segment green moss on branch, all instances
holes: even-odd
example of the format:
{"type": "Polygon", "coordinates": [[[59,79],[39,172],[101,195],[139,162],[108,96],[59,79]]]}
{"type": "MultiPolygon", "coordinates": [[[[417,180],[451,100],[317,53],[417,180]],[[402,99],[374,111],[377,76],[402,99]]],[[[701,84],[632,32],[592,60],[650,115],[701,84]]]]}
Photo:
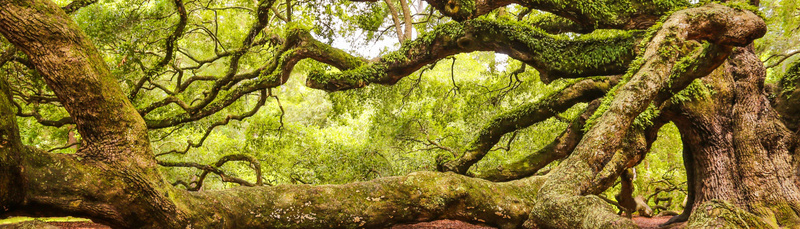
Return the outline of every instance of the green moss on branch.
{"type": "Polygon", "coordinates": [[[500,139],[504,135],[513,131],[524,128],[552,117],[558,113],[565,111],[574,105],[581,102],[588,102],[600,97],[611,87],[616,83],[616,80],[605,78],[600,78],[596,79],[571,80],[560,89],[556,90],[549,94],[544,96],[540,100],[524,105],[512,110],[501,114],[494,118],[482,128],[474,139],[467,147],[463,155],[455,160],[446,162],[440,165],[439,171],[451,171],[461,174],[465,174],[472,165],[482,159],[500,139]]]}
{"type": "Polygon", "coordinates": [[[454,54],[477,51],[492,51],[504,53],[537,69],[543,81],[548,82],[561,78],[574,78],[592,76],[621,74],[627,70],[628,63],[635,57],[633,50],[634,44],[641,33],[634,31],[599,30],[592,33],[573,38],[565,35],[552,35],[526,24],[505,19],[492,19],[480,18],[461,22],[453,22],[442,25],[414,40],[404,42],[400,49],[385,55],[377,60],[355,68],[345,69],[340,68],[341,72],[328,72],[321,70],[315,71],[308,79],[307,85],[314,88],[320,88],[332,91],[363,87],[370,83],[393,84],[406,76],[427,65],[454,54]]]}

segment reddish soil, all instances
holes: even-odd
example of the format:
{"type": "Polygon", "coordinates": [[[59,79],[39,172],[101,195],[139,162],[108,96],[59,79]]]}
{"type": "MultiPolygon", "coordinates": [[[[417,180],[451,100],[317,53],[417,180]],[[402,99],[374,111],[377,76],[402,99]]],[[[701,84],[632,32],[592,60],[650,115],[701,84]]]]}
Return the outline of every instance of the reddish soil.
{"type": "Polygon", "coordinates": [[[450,220],[437,220],[430,222],[425,222],[413,224],[396,225],[390,228],[393,229],[493,229],[494,227],[481,226],[468,223],[462,221],[450,220]]]}
{"type": "MultiPolygon", "coordinates": [[[[395,229],[492,229],[492,227],[477,225],[455,220],[439,220],[435,221],[412,224],[396,225],[390,228],[395,229]]],[[[633,220],[641,229],[676,229],[683,228],[685,224],[670,225],[667,227],[659,228],[658,226],[668,220],[671,216],[664,216],[660,217],[655,217],[651,218],[641,217],[634,217],[633,220]]],[[[89,222],[46,222],[49,224],[64,229],[110,229],[110,227],[100,224],[89,222]]]]}
{"type": "Polygon", "coordinates": [[[678,229],[685,228],[685,223],[677,223],[665,226],[666,227],[659,227],[659,225],[664,223],[673,216],[659,216],[657,217],[648,218],[646,217],[633,217],[633,221],[642,229],[678,229]]]}
{"type": "Polygon", "coordinates": [[[46,222],[49,224],[57,227],[63,229],[110,229],[110,227],[105,225],[100,224],[91,222],[46,222]]]}
{"type": "MultiPolygon", "coordinates": [[[[492,229],[492,227],[476,225],[460,221],[450,220],[438,220],[436,221],[392,226],[392,229],[467,229],[492,229]]],[[[650,218],[644,217],[635,217],[632,219],[641,229],[679,229],[685,227],[685,223],[669,225],[665,227],[659,227],[659,225],[666,222],[672,216],[663,216],[659,217],[654,217],[650,218]]]]}

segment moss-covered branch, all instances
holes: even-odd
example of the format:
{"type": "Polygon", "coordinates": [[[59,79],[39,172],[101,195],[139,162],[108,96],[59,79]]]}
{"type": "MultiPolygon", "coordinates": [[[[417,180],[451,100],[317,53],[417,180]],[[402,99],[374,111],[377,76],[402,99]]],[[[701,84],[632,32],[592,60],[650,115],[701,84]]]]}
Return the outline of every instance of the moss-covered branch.
{"type": "Polygon", "coordinates": [[[550,13],[539,13],[524,20],[523,22],[529,24],[534,27],[542,29],[548,33],[555,34],[565,33],[570,32],[583,34],[592,32],[593,28],[589,28],[572,20],[567,19],[550,13]]]}
{"type": "Polygon", "coordinates": [[[626,1],[604,0],[600,1],[562,0],[504,0],[500,1],[492,0],[425,0],[443,14],[452,18],[457,21],[465,21],[487,14],[500,7],[504,7],[511,4],[518,4],[525,7],[549,12],[567,19],[572,20],[586,28],[597,29],[641,29],[649,27],[661,16],[676,8],[688,6],[690,2],[683,0],[672,0],[652,1],[634,0],[626,1]]]}
{"type": "Polygon", "coordinates": [[[548,174],[549,178],[543,185],[531,215],[532,221],[547,227],[575,227],[592,228],[616,225],[620,227],[634,227],[630,223],[615,216],[599,201],[587,195],[598,194],[610,186],[622,170],[637,162],[636,157],[627,147],[637,147],[637,140],[642,134],[642,130],[634,125],[634,120],[654,118],[656,113],[645,113],[662,91],[677,91],[684,88],[671,88],[670,83],[690,81],[697,77],[696,73],[710,72],[721,64],[726,56],[725,47],[739,43],[716,40],[723,48],[719,52],[723,58],[700,58],[696,61],[680,62],[688,65],[678,64],[680,59],[696,57],[711,47],[701,45],[689,39],[705,37],[688,35],[693,34],[713,33],[728,30],[738,30],[738,36],[732,40],[747,39],[763,35],[765,31],[764,22],[752,12],[738,10],[716,4],[709,4],[702,7],[679,11],[670,16],[648,42],[645,53],[619,85],[607,95],[604,104],[598,109],[596,122],[588,131],[571,155],[556,168],[548,174]],[[572,207],[577,202],[584,203],[590,207],[578,209],[572,207]],[[740,20],[756,26],[744,27],[739,26],[740,20]],[[709,28],[707,24],[715,24],[716,28],[709,28]],[[701,65],[705,68],[694,68],[701,65]]]}
{"type": "Polygon", "coordinates": [[[785,73],[779,84],[778,92],[775,93],[776,95],[773,101],[776,110],[780,113],[783,120],[787,127],[794,131],[798,131],[800,128],[800,61],[798,61],[785,73]]]}
{"type": "Polygon", "coordinates": [[[468,172],[469,175],[475,177],[493,181],[505,181],[519,179],[533,175],[552,162],[565,157],[574,150],[584,133],[583,129],[585,122],[589,117],[596,110],[599,105],[599,100],[595,100],[590,103],[584,112],[577,119],[573,120],[570,124],[554,141],[535,152],[519,160],[506,165],[502,165],[495,169],[479,173],[468,172]]]}
{"type": "Polygon", "coordinates": [[[211,90],[214,95],[219,95],[193,106],[189,106],[174,96],[152,104],[142,109],[144,117],[150,111],[174,103],[182,107],[186,111],[176,115],[162,119],[153,119],[145,118],[148,128],[155,129],[170,127],[189,122],[195,121],[216,113],[236,102],[244,95],[282,85],[287,81],[295,65],[301,60],[309,58],[324,63],[328,64],[340,69],[352,69],[365,64],[366,60],[362,58],[353,56],[345,52],[318,41],[311,36],[307,29],[295,28],[287,31],[286,39],[279,51],[280,55],[255,71],[233,75],[228,81],[217,80],[211,90]],[[236,86],[227,87],[226,84],[232,84],[236,86]]]}
{"type": "Polygon", "coordinates": [[[13,208],[22,203],[24,196],[24,192],[14,187],[21,187],[23,181],[21,175],[21,167],[19,167],[20,157],[20,151],[24,149],[21,142],[18,128],[15,113],[11,104],[12,97],[8,83],[4,80],[0,78],[0,190],[4,190],[0,194],[0,213],[13,208]]]}
{"type": "Polygon", "coordinates": [[[386,227],[397,224],[429,221],[439,219],[454,219],[506,228],[518,228],[527,218],[537,188],[543,181],[544,177],[533,177],[506,183],[498,183],[451,173],[419,172],[404,176],[383,178],[370,181],[338,185],[288,185],[234,188],[222,191],[209,191],[191,192],[174,188],[158,191],[175,205],[154,205],[144,199],[149,197],[130,174],[124,172],[109,170],[104,166],[80,161],[68,155],[46,153],[32,149],[24,155],[25,179],[28,183],[18,187],[28,187],[26,191],[28,198],[26,205],[15,208],[21,211],[36,211],[42,214],[42,205],[53,211],[91,218],[96,221],[112,226],[130,228],[218,228],[250,227],[257,228],[367,228],[386,227]]]}
{"type": "Polygon", "coordinates": [[[399,50],[382,56],[379,60],[361,65],[355,68],[338,72],[314,71],[309,75],[307,85],[313,88],[319,88],[332,91],[363,87],[371,83],[392,84],[421,68],[453,54],[477,51],[493,51],[506,54],[537,69],[543,81],[547,82],[560,78],[573,78],[589,76],[623,74],[635,55],[633,49],[637,37],[641,33],[614,31],[599,31],[574,38],[563,35],[553,35],[525,24],[504,19],[475,19],[462,22],[453,22],[442,25],[414,40],[404,43],[399,50]]]}
{"type": "Polygon", "coordinates": [[[101,55],[90,41],[64,11],[48,1],[38,0],[33,2],[25,1],[5,1],[0,3],[0,32],[21,51],[26,54],[76,123],[84,142],[78,153],[83,156],[106,161],[126,161],[123,163],[137,163],[136,160],[127,160],[138,157],[152,157],[145,126],[143,121],[131,104],[125,97],[116,79],[112,77],[101,55]]]}
{"type": "Polygon", "coordinates": [[[576,80],[563,88],[543,97],[539,100],[519,107],[510,111],[501,114],[493,119],[480,130],[474,140],[465,148],[465,152],[458,158],[452,161],[445,162],[439,167],[440,171],[451,171],[461,174],[465,174],[470,167],[484,157],[497,143],[503,135],[529,126],[547,119],[561,112],[565,111],[574,105],[581,102],[587,102],[602,97],[604,93],[616,84],[616,80],[605,78],[598,79],[592,79],[576,80]]]}
{"type": "Polygon", "coordinates": [[[244,189],[235,189],[217,192],[184,193],[188,195],[178,197],[188,199],[199,216],[216,214],[219,218],[215,219],[208,217],[193,219],[195,227],[205,227],[217,225],[224,227],[239,227],[286,228],[381,228],[402,223],[429,221],[437,219],[454,219],[506,228],[519,228],[526,218],[535,188],[541,183],[543,177],[536,177],[505,183],[497,183],[450,173],[418,172],[406,176],[382,178],[366,182],[353,183],[342,185],[285,185],[244,189]],[[248,209],[243,211],[233,209],[248,209]],[[232,209],[226,211],[219,209],[232,209]]]}
{"type": "Polygon", "coordinates": [[[203,101],[191,106],[173,96],[140,109],[143,116],[157,108],[176,103],[186,112],[163,119],[146,119],[147,127],[155,130],[201,119],[217,112],[233,103],[243,95],[285,83],[294,67],[300,60],[311,59],[334,66],[341,71],[327,72],[320,70],[311,71],[306,81],[309,87],[335,91],[363,87],[371,83],[392,84],[421,68],[453,54],[477,51],[494,51],[507,54],[539,70],[541,79],[547,82],[560,78],[572,78],[588,76],[622,74],[635,55],[633,51],[637,37],[641,34],[636,32],[600,31],[574,38],[563,35],[552,35],[525,24],[504,19],[477,19],[464,22],[454,22],[442,25],[414,40],[405,42],[399,50],[371,62],[318,41],[312,37],[306,29],[300,28],[289,29],[282,47],[277,52],[278,56],[257,70],[217,79],[203,101]]]}
{"type": "Polygon", "coordinates": [[[67,5],[61,8],[68,14],[71,14],[84,7],[88,6],[97,2],[99,0],[74,0],[67,5]]]}

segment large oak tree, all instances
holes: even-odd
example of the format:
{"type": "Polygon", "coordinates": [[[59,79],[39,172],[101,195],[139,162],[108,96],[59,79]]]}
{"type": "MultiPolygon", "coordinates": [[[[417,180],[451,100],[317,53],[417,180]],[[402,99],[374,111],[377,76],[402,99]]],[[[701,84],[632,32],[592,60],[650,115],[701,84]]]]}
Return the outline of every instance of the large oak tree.
{"type": "MultiPolygon", "coordinates": [[[[30,211],[83,216],[120,228],[292,227],[297,228],[379,227],[438,219],[456,219],[507,228],[636,228],[630,219],[616,215],[610,205],[597,196],[611,186],[623,172],[643,160],[662,125],[674,121],[682,136],[690,199],[685,211],[671,221],[688,221],[689,227],[800,227],[800,167],[797,148],[800,65],[796,65],[776,88],[765,88],[765,67],[755,54],[752,42],[766,33],[766,23],[752,10],[759,1],[691,4],[680,0],[644,1],[562,1],[540,0],[498,1],[474,0],[425,0],[450,22],[436,27],[413,39],[407,4],[391,11],[399,38],[405,40],[400,49],[370,61],[322,43],[301,26],[289,27],[281,34],[269,34],[268,21],[277,16],[291,23],[291,12],[281,17],[272,0],[260,0],[251,10],[256,18],[237,48],[216,51],[210,59],[194,58],[198,67],[224,58],[229,69],[219,76],[183,75],[190,67],[174,64],[179,39],[186,32],[188,13],[182,0],[171,1],[178,21],[163,41],[163,49],[152,66],[142,66],[143,77],[124,91],[96,47],[67,14],[94,2],[79,0],[62,8],[47,0],[1,0],[0,5],[0,33],[15,46],[0,58],[0,64],[13,60],[35,69],[55,96],[34,99],[62,104],[70,116],[54,121],[23,111],[12,95],[12,84],[0,81],[0,211],[30,211]],[[253,115],[271,94],[270,89],[284,84],[299,60],[312,59],[334,67],[341,71],[314,70],[307,75],[307,87],[336,91],[365,87],[372,83],[393,84],[417,70],[455,54],[476,51],[504,53],[536,69],[544,82],[570,78],[570,84],[538,101],[513,109],[489,121],[455,159],[439,159],[439,172],[422,172],[340,185],[293,185],[261,186],[261,177],[254,183],[228,176],[214,166],[157,160],[147,130],[171,127],[210,116],[252,93],[261,98],[253,110],[227,117],[214,126],[253,115]],[[544,120],[580,102],[591,102],[583,114],[549,145],[522,160],[488,172],[474,173],[468,170],[507,134],[544,120]],[[16,116],[34,117],[43,124],[57,126],[74,124],[83,140],[76,154],[53,154],[21,143],[16,116]],[[160,166],[194,167],[243,185],[236,188],[218,191],[191,191],[173,186],[159,172],[160,166]],[[274,46],[274,55],[256,69],[240,67],[241,61],[258,46],[274,46]],[[527,19],[487,16],[512,4],[546,12],[527,19]],[[133,105],[141,91],[156,89],[168,95],[152,103],[133,105]],[[152,79],[164,69],[173,69],[179,76],[166,87],[152,79]],[[201,81],[206,89],[198,99],[184,102],[183,92],[201,81]],[[178,112],[154,117],[149,113],[165,106],[178,106],[178,112]],[[533,174],[556,159],[564,159],[546,175],[533,174]]],[[[223,157],[218,164],[236,160],[258,164],[257,160],[241,155],[223,157]]],[[[183,185],[196,190],[201,183],[183,185]]]]}

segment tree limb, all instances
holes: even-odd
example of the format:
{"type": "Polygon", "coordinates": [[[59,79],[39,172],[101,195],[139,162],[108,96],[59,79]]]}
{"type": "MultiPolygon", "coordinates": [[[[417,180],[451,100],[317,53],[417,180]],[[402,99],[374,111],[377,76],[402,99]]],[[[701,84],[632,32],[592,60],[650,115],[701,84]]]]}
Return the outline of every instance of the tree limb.
{"type": "Polygon", "coordinates": [[[228,182],[250,187],[261,186],[264,184],[262,179],[261,166],[259,162],[252,156],[244,154],[231,154],[220,158],[217,162],[207,165],[191,162],[171,162],[159,161],[158,164],[165,167],[189,167],[198,169],[203,171],[197,179],[188,183],[179,180],[174,183],[174,185],[184,185],[188,191],[197,191],[201,189],[204,181],[209,173],[217,174],[223,182],[228,182]],[[250,167],[253,169],[256,176],[256,183],[252,183],[243,179],[231,176],[219,168],[230,161],[242,161],[249,162],[250,167]]]}
{"type": "Polygon", "coordinates": [[[642,156],[637,154],[648,147],[642,128],[634,127],[634,122],[638,117],[649,118],[656,115],[652,113],[641,115],[652,106],[657,107],[671,95],[683,89],[693,80],[708,74],[722,64],[734,45],[745,45],[766,32],[766,26],[763,20],[748,10],[738,10],[712,3],[701,7],[679,11],[670,16],[649,40],[641,60],[637,60],[618,86],[611,90],[598,110],[588,122],[588,131],[571,155],[560,164],[569,166],[559,166],[548,174],[549,178],[540,190],[531,215],[531,223],[546,227],[601,227],[615,225],[619,227],[636,227],[630,221],[616,216],[606,204],[593,196],[608,188],[624,169],[638,162],[642,156]],[[584,208],[573,209],[567,214],[563,214],[567,207],[576,204],[583,204],[584,208]],[[694,39],[706,40],[715,44],[700,45],[694,39]]]}
{"type": "Polygon", "coordinates": [[[181,151],[176,150],[172,150],[167,152],[156,154],[156,156],[159,156],[171,154],[185,154],[192,148],[197,148],[203,145],[205,141],[210,135],[216,127],[227,125],[231,120],[241,121],[256,114],[259,109],[265,104],[267,98],[272,96],[271,93],[268,97],[266,90],[262,89],[260,92],[259,99],[253,108],[249,111],[239,115],[230,115],[226,116],[223,120],[218,121],[214,123],[205,130],[204,134],[196,144],[191,140],[187,140],[187,146],[181,151]]]}
{"type": "Polygon", "coordinates": [[[606,78],[600,78],[598,79],[591,79],[577,80],[550,94],[537,101],[521,106],[513,110],[504,113],[494,118],[481,129],[477,135],[467,147],[465,151],[461,157],[451,161],[445,162],[439,165],[439,171],[450,171],[461,174],[465,174],[472,165],[482,159],[497,143],[503,135],[524,128],[552,117],[560,112],[564,112],[575,104],[582,102],[587,102],[602,97],[604,93],[616,84],[618,80],[606,78]]]}
{"type": "Polygon", "coordinates": [[[174,0],[173,3],[179,17],[179,21],[173,33],[168,36],[165,42],[165,55],[155,66],[145,71],[144,75],[134,87],[129,96],[129,99],[133,100],[141,89],[145,82],[149,81],[153,75],[159,71],[175,58],[175,54],[177,47],[177,41],[183,34],[187,24],[188,18],[187,12],[182,0],[174,0]]]}
{"type": "Polygon", "coordinates": [[[436,0],[425,0],[443,14],[457,21],[464,21],[477,18],[482,15],[487,14],[498,8],[512,4],[516,4],[528,8],[546,11],[581,24],[583,28],[596,29],[642,29],[650,27],[662,14],[675,8],[689,5],[689,1],[672,1],[665,4],[653,4],[649,1],[638,0],[630,1],[624,1],[605,0],[588,3],[578,0],[570,0],[564,1],[554,0],[436,0]]]}
{"type": "Polygon", "coordinates": [[[476,19],[459,23],[453,22],[441,26],[415,40],[404,43],[400,50],[383,56],[378,60],[351,68],[339,69],[343,72],[329,73],[314,70],[308,75],[307,86],[332,91],[344,90],[363,87],[371,83],[392,84],[426,65],[453,54],[476,51],[493,51],[506,54],[539,70],[542,81],[549,82],[558,78],[573,78],[589,76],[622,74],[627,69],[627,65],[634,57],[633,47],[639,33],[631,32],[619,33],[615,32],[587,35],[572,39],[562,36],[551,35],[529,26],[510,21],[476,19]]]}
{"type": "Polygon", "coordinates": [[[468,172],[468,175],[492,181],[498,182],[519,179],[533,175],[552,162],[566,156],[574,150],[584,133],[583,129],[586,120],[596,110],[599,105],[599,100],[594,100],[578,118],[572,121],[565,131],[552,142],[541,149],[533,153],[528,155],[524,158],[506,165],[502,165],[495,169],[479,173],[468,172]]]}
{"type": "Polygon", "coordinates": [[[68,14],[71,14],[75,12],[81,8],[88,6],[97,2],[99,0],[74,0],[67,5],[61,8],[68,14]]]}

